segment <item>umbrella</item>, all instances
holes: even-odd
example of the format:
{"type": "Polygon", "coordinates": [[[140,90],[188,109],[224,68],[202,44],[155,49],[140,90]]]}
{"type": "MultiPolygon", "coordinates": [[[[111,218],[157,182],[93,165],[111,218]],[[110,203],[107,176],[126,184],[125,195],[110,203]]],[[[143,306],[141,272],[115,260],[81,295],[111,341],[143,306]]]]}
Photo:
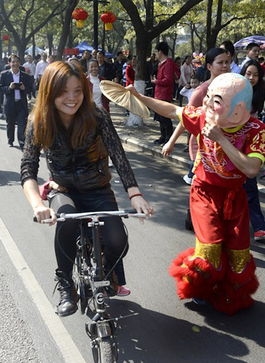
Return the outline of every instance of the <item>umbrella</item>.
{"type": "MultiPolygon", "coordinates": [[[[35,47],[35,54],[40,54],[44,52],[45,50],[36,46],[35,47]]],[[[27,49],[26,49],[25,53],[33,55],[33,46],[31,46],[27,49]]]]}
{"type": "Polygon", "coordinates": [[[238,49],[246,47],[249,43],[256,43],[263,47],[265,46],[265,36],[255,35],[254,35],[242,39],[233,44],[236,49],[238,49]]]}
{"type": "Polygon", "coordinates": [[[86,50],[90,51],[91,53],[94,48],[85,41],[84,41],[82,42],[76,46],[74,47],[77,48],[78,48],[80,52],[82,52],[86,50]]]}

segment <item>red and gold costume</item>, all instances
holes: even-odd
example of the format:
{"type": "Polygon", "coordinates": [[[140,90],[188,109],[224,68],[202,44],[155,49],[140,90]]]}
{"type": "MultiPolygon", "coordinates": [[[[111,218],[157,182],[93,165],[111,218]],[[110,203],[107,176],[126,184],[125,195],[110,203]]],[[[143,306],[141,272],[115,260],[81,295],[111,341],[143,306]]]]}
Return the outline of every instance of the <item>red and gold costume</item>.
{"type": "MultiPolygon", "coordinates": [[[[201,132],[205,124],[205,115],[203,109],[188,106],[183,109],[180,117],[185,128],[191,133],[197,137],[199,151],[194,166],[195,177],[191,187],[190,200],[190,208],[193,225],[196,237],[196,246],[179,254],[170,267],[170,273],[177,281],[177,293],[181,299],[190,298],[199,298],[208,301],[218,310],[230,314],[234,314],[239,310],[250,306],[253,302],[252,295],[258,287],[258,282],[255,273],[255,264],[252,256],[249,251],[250,241],[248,207],[246,194],[243,186],[246,176],[231,162],[218,143],[204,136],[201,132]]],[[[265,159],[265,125],[255,118],[250,118],[245,124],[231,129],[223,129],[224,134],[237,149],[247,156],[259,158],[263,163],[265,159]]]]}

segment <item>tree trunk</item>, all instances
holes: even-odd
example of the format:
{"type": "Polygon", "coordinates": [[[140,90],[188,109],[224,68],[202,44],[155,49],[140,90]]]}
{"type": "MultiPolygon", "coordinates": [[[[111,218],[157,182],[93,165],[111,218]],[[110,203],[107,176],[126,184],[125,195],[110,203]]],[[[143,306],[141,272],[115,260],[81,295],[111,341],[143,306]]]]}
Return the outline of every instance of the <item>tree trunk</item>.
{"type": "Polygon", "coordinates": [[[212,31],[210,36],[207,40],[207,49],[213,48],[217,45],[216,44],[218,34],[218,32],[214,31],[212,31]]]}
{"type": "Polygon", "coordinates": [[[69,0],[68,6],[67,7],[65,11],[65,14],[63,27],[59,43],[57,51],[57,58],[58,60],[62,59],[63,53],[67,40],[70,30],[70,26],[72,19],[72,13],[74,9],[77,5],[78,4],[78,0],[69,0]]]}
{"type": "Polygon", "coordinates": [[[22,64],[24,63],[24,59],[26,48],[27,43],[26,45],[26,43],[21,41],[19,44],[16,44],[19,58],[20,58],[22,64]]]}
{"type": "Polygon", "coordinates": [[[47,34],[47,38],[49,53],[49,55],[51,55],[53,51],[53,34],[49,32],[47,34]]]}
{"type": "Polygon", "coordinates": [[[207,9],[207,13],[206,30],[206,45],[207,49],[210,49],[211,47],[211,41],[212,25],[212,14],[213,0],[208,0],[207,9]]]}
{"type": "Polygon", "coordinates": [[[195,48],[194,33],[194,25],[191,21],[190,26],[191,42],[192,53],[195,52],[195,48]]]}
{"type": "MultiPolygon", "coordinates": [[[[2,56],[3,50],[2,43],[2,39],[0,39],[0,61],[2,61],[2,56]]],[[[1,36],[1,32],[0,34],[1,36]]]]}

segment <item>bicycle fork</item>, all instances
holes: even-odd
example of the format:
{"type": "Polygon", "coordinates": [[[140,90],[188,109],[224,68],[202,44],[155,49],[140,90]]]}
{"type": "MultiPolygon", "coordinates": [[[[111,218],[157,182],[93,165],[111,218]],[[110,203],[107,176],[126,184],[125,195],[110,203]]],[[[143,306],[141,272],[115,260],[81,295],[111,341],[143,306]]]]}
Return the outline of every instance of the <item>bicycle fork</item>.
{"type": "MultiPolygon", "coordinates": [[[[100,339],[114,336],[115,326],[113,319],[108,319],[106,311],[106,305],[105,301],[106,297],[104,290],[104,287],[108,287],[111,282],[104,279],[104,275],[102,259],[102,252],[101,248],[100,243],[94,243],[93,250],[93,256],[96,263],[95,275],[93,281],[93,293],[95,301],[95,307],[96,313],[92,319],[92,323],[86,323],[86,333],[90,338],[92,342],[92,346],[97,344],[97,339],[100,339]]],[[[92,227],[92,241],[99,241],[100,237],[99,230],[100,226],[104,225],[104,222],[97,220],[99,219],[95,216],[92,221],[88,223],[88,227],[92,227]]]]}

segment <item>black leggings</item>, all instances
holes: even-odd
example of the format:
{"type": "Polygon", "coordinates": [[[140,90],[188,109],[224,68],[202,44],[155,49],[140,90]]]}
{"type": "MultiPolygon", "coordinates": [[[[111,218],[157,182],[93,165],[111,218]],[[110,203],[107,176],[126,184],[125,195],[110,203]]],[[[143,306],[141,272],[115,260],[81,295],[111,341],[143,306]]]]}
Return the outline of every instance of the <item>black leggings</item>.
{"type": "MultiPolygon", "coordinates": [[[[57,213],[91,212],[96,211],[117,210],[118,208],[113,192],[109,187],[102,189],[85,193],[79,193],[75,192],[67,193],[52,192],[49,198],[50,202],[50,207],[57,213]]],[[[76,254],[76,239],[79,232],[78,221],[72,220],[65,222],[58,222],[56,227],[54,244],[56,257],[59,270],[71,277],[73,265],[76,254]]],[[[128,239],[121,218],[115,216],[101,219],[105,221],[101,231],[104,248],[104,253],[106,261],[105,267],[108,272],[111,269],[121,255],[124,257],[128,250],[128,239]]]]}

